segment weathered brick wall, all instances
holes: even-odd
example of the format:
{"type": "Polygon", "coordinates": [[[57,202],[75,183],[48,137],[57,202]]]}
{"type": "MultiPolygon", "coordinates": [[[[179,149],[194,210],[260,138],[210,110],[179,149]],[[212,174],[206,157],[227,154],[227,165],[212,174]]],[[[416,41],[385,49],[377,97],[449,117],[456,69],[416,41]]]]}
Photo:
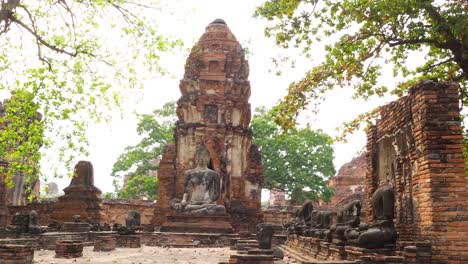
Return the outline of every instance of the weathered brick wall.
{"type": "Polygon", "coordinates": [[[459,87],[456,83],[424,81],[409,90],[409,95],[382,107],[380,111],[381,116],[373,127],[369,127],[367,148],[368,154],[368,171],[366,178],[368,221],[372,222],[372,210],[370,202],[373,193],[382,182],[393,185],[396,193],[395,206],[395,223],[399,236],[399,240],[418,241],[429,240],[432,245],[432,263],[468,263],[468,179],[464,172],[462,136],[459,101],[459,87]]]}
{"type": "Polygon", "coordinates": [[[278,189],[270,189],[270,197],[268,201],[268,207],[283,207],[287,205],[286,198],[286,192],[282,190],[278,189]]]}
{"type": "Polygon", "coordinates": [[[102,222],[112,224],[116,223],[121,224],[125,224],[125,220],[128,211],[132,210],[140,212],[142,225],[150,225],[153,217],[155,204],[153,201],[135,200],[109,199],[105,199],[102,204],[102,209],[105,216],[102,222]]]}
{"type": "MultiPolygon", "coordinates": [[[[104,199],[100,205],[103,216],[98,219],[89,219],[99,221],[101,223],[115,224],[113,223],[125,224],[125,219],[128,211],[131,210],[139,211],[141,215],[141,224],[147,225],[151,224],[152,218],[153,216],[155,203],[151,201],[116,199],[104,199]]],[[[16,212],[34,210],[38,213],[38,222],[42,225],[47,225],[53,221],[63,222],[72,220],[70,215],[69,219],[56,218],[53,212],[58,209],[58,203],[56,199],[49,200],[44,200],[39,203],[29,203],[25,206],[9,206],[9,210],[10,212],[8,220],[8,224],[10,224],[12,217],[16,212]]]]}
{"type": "Polygon", "coordinates": [[[290,222],[294,219],[294,212],[292,211],[271,210],[270,210],[263,210],[263,219],[265,223],[268,223],[276,225],[283,225],[290,222]]]}
{"type": "Polygon", "coordinates": [[[366,153],[359,156],[354,158],[349,162],[345,164],[341,167],[336,175],[330,179],[329,186],[334,188],[335,192],[333,197],[331,199],[330,206],[333,206],[340,202],[347,197],[355,193],[365,193],[365,181],[367,168],[367,164],[366,153]]]}

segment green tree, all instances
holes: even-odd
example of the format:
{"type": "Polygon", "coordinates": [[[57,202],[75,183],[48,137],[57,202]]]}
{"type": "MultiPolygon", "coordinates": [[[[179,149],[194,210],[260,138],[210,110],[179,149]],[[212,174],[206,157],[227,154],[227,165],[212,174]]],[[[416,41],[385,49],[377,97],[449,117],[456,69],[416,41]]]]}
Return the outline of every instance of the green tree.
{"type": "Polygon", "coordinates": [[[157,177],[148,175],[150,171],[157,171],[159,164],[154,162],[162,153],[165,145],[173,140],[173,131],[176,117],[175,102],[170,102],[165,104],[161,109],[154,110],[152,114],[139,115],[139,122],[137,126],[137,131],[139,135],[143,136],[139,143],[134,146],[127,147],[124,152],[119,157],[113,166],[112,175],[114,178],[114,185],[116,189],[117,196],[121,198],[130,198],[137,199],[143,194],[155,200],[157,193],[158,184],[157,177]],[[120,188],[120,184],[127,174],[128,176],[125,183],[125,189],[120,188]]]}
{"type": "Polygon", "coordinates": [[[23,174],[31,176],[26,178],[25,183],[27,187],[27,192],[30,193],[32,184],[38,177],[38,164],[41,156],[39,151],[44,139],[44,127],[38,105],[33,102],[34,95],[24,90],[17,90],[10,99],[0,104],[0,131],[4,131],[0,135],[0,156],[2,160],[8,162],[7,177],[5,181],[11,189],[14,183],[11,178],[14,174],[23,174]]]}
{"type": "Polygon", "coordinates": [[[64,168],[70,168],[75,154],[79,152],[86,153],[87,145],[85,130],[89,122],[106,120],[110,117],[109,110],[121,105],[126,89],[141,88],[145,77],[163,73],[159,62],[160,56],[180,43],[169,39],[158,33],[155,16],[158,11],[149,1],[103,0],[60,0],[56,1],[42,0],[31,1],[17,0],[0,0],[0,83],[0,93],[14,94],[27,92],[32,96],[18,104],[10,104],[6,116],[0,119],[0,123],[13,123],[0,131],[0,145],[14,146],[15,153],[7,153],[10,148],[0,147],[0,157],[8,157],[10,165],[7,175],[7,179],[17,171],[26,171],[36,178],[39,172],[36,146],[41,142],[47,150],[53,147],[64,168]],[[28,141],[14,133],[27,127],[19,122],[13,122],[17,118],[14,114],[20,112],[25,116],[34,116],[38,110],[42,115],[41,129],[28,129],[28,141]],[[42,137],[42,131],[46,137],[42,137]]]}
{"type": "Polygon", "coordinates": [[[158,179],[156,175],[134,174],[129,174],[125,181],[125,188],[120,189],[116,194],[117,198],[132,199],[138,199],[142,197],[146,197],[152,200],[156,200],[157,198],[159,184],[158,183],[158,179]]]}
{"type": "MultiPolygon", "coordinates": [[[[468,101],[467,81],[468,73],[468,42],[466,38],[468,25],[468,6],[465,1],[459,0],[436,1],[432,0],[401,0],[397,1],[379,0],[269,0],[256,10],[255,15],[272,21],[272,25],[265,30],[267,36],[274,36],[278,45],[287,48],[291,45],[302,48],[304,53],[311,58],[315,50],[311,49],[313,43],[321,41],[325,38],[337,40],[333,43],[325,46],[324,60],[309,70],[302,80],[292,83],[289,87],[287,96],[281,101],[276,109],[276,120],[285,129],[294,127],[298,113],[303,110],[311,103],[314,111],[327,91],[336,87],[350,86],[355,90],[355,97],[367,98],[374,95],[381,96],[389,93],[401,96],[405,90],[422,79],[452,80],[460,82],[462,99],[465,106],[468,101]],[[393,69],[394,76],[404,79],[397,87],[387,87],[379,83],[384,63],[388,63],[393,69]],[[414,55],[420,57],[422,62],[418,67],[412,68],[407,65],[409,60],[415,62],[414,55]],[[425,56],[417,55],[424,52],[425,56]]],[[[361,118],[369,117],[373,114],[359,116],[361,118]]],[[[360,124],[357,120],[354,125],[360,124]]]]}
{"type": "Polygon", "coordinates": [[[275,123],[273,115],[264,108],[258,108],[252,120],[251,125],[253,132],[253,143],[258,145],[262,153],[262,159],[264,168],[265,182],[265,188],[277,188],[287,191],[292,200],[300,204],[306,199],[316,200],[320,198],[327,200],[333,195],[333,190],[327,186],[328,179],[334,175],[332,139],[326,134],[319,130],[315,131],[308,126],[304,128],[297,128],[291,129],[283,133],[275,123]]]}

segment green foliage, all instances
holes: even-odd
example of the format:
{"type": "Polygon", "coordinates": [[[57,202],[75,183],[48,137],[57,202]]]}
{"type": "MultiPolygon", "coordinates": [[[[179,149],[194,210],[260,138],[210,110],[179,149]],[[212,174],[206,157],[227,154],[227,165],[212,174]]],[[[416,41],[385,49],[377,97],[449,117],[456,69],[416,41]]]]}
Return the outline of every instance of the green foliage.
{"type": "Polygon", "coordinates": [[[302,80],[292,83],[289,87],[288,94],[275,109],[276,121],[285,129],[293,128],[298,114],[312,102],[312,110],[317,110],[317,106],[327,91],[337,87],[351,86],[355,92],[355,97],[368,98],[375,95],[380,96],[389,93],[401,96],[405,90],[422,79],[454,80],[461,83],[463,103],[467,104],[468,51],[468,43],[466,39],[468,24],[468,15],[466,2],[459,0],[438,1],[432,0],[403,0],[399,1],[377,0],[269,0],[256,10],[255,15],[272,21],[272,26],[266,28],[265,35],[274,37],[279,46],[287,48],[291,45],[302,48],[305,54],[311,59],[315,50],[311,50],[312,44],[326,38],[337,40],[333,43],[325,46],[324,60],[309,70],[302,80]],[[388,63],[392,67],[394,76],[404,79],[396,88],[378,84],[382,73],[382,65],[388,63]],[[414,68],[409,67],[409,61],[416,62],[413,58],[415,52],[425,53],[422,64],[414,68]]]}
{"type": "Polygon", "coordinates": [[[107,192],[103,194],[103,198],[106,199],[114,199],[116,198],[114,193],[110,192],[107,192]]]}
{"type": "Polygon", "coordinates": [[[21,174],[31,175],[25,181],[29,193],[32,184],[37,178],[39,174],[37,170],[41,157],[39,149],[43,143],[44,125],[41,121],[41,116],[38,111],[39,105],[33,102],[34,94],[23,90],[17,90],[10,99],[3,104],[3,109],[0,109],[0,116],[4,116],[0,120],[0,128],[3,127],[0,131],[0,156],[9,161],[8,168],[0,167],[0,173],[5,173],[6,176],[5,181],[10,188],[13,187],[12,175],[21,174]]]}
{"type": "Polygon", "coordinates": [[[159,165],[153,161],[162,154],[165,145],[173,139],[173,131],[176,117],[175,113],[175,102],[165,103],[162,109],[154,110],[152,114],[139,115],[139,122],[137,126],[137,131],[139,135],[143,136],[139,143],[134,146],[130,146],[125,149],[113,166],[112,173],[118,197],[123,198],[137,198],[142,195],[146,195],[154,199],[157,194],[157,190],[158,182],[156,177],[152,176],[148,176],[149,171],[157,171],[159,165]],[[125,175],[129,175],[125,190],[120,189],[119,185],[125,175]]]}
{"type": "Polygon", "coordinates": [[[300,204],[307,199],[316,200],[320,198],[327,200],[333,195],[333,190],[327,186],[328,179],[335,174],[333,162],[333,156],[332,139],[326,134],[319,130],[315,131],[308,126],[304,128],[294,128],[283,133],[275,123],[273,115],[264,108],[258,108],[251,123],[251,127],[253,131],[253,143],[259,146],[262,153],[262,159],[264,167],[265,183],[265,188],[277,188],[287,191],[292,200],[300,204]]]}
{"type": "Polygon", "coordinates": [[[38,177],[39,170],[38,141],[42,142],[45,148],[56,154],[53,161],[59,167],[70,169],[76,153],[86,154],[87,144],[85,129],[90,122],[110,119],[110,109],[120,107],[125,93],[133,89],[142,87],[144,79],[141,77],[165,73],[159,63],[160,55],[181,43],[170,39],[158,33],[155,18],[156,9],[151,6],[151,1],[93,0],[89,1],[69,0],[52,1],[46,0],[29,1],[19,0],[6,0],[0,2],[0,81],[0,94],[29,92],[28,100],[19,101],[24,105],[9,106],[11,114],[7,114],[6,120],[12,120],[13,124],[0,131],[1,157],[8,157],[10,177],[15,171],[25,172],[34,179],[38,177]],[[35,124],[24,126],[30,116],[35,116],[37,111],[41,113],[43,118],[39,128],[34,128],[35,124]],[[22,122],[15,119],[26,118],[22,122]],[[56,158],[64,162],[58,164],[56,158]],[[20,130],[25,133],[15,133],[20,130]]]}
{"type": "Polygon", "coordinates": [[[138,199],[144,196],[151,200],[156,200],[158,191],[158,178],[154,175],[131,174],[128,179],[125,183],[125,188],[124,188],[117,192],[117,198],[132,199],[138,199]]]}

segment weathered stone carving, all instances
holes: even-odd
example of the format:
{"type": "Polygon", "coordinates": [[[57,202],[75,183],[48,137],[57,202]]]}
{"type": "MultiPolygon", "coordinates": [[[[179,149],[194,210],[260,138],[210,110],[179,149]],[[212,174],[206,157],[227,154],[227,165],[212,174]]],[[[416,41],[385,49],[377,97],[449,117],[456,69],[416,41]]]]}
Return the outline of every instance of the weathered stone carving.
{"type": "Polygon", "coordinates": [[[78,223],[82,222],[81,221],[81,216],[79,215],[73,215],[72,218],[73,222],[78,223]]]}
{"type": "Polygon", "coordinates": [[[332,224],[332,212],[328,211],[318,211],[317,214],[317,223],[313,229],[314,236],[329,241],[331,240],[331,234],[330,230],[329,230],[332,224]]]}
{"type": "Polygon", "coordinates": [[[28,232],[31,234],[40,234],[44,232],[45,230],[45,228],[40,226],[38,223],[38,214],[35,210],[31,210],[29,213],[29,219],[28,228],[28,232]]]}
{"type": "Polygon", "coordinates": [[[257,239],[259,243],[259,248],[262,249],[271,249],[272,239],[274,232],[273,226],[271,224],[263,223],[262,223],[257,225],[257,239]]]}
{"type": "Polygon", "coordinates": [[[351,228],[356,228],[360,225],[361,203],[359,200],[354,200],[345,205],[338,211],[337,216],[337,221],[336,225],[333,225],[330,229],[333,233],[333,238],[337,239],[340,241],[346,240],[345,231],[351,228]]]}
{"type": "Polygon", "coordinates": [[[311,226],[315,226],[316,220],[313,214],[314,210],[313,202],[311,201],[305,201],[301,208],[295,212],[295,219],[289,225],[287,228],[288,229],[288,233],[292,233],[297,234],[299,235],[308,233],[308,229],[309,230],[311,226]]]}
{"type": "Polygon", "coordinates": [[[210,160],[209,152],[203,144],[198,149],[195,155],[196,168],[186,171],[185,176],[183,200],[179,203],[174,203],[173,208],[177,210],[177,212],[184,214],[197,215],[224,215],[226,212],[224,205],[217,205],[216,202],[220,193],[220,181],[218,173],[212,170],[207,167],[210,160]]]}
{"type": "Polygon", "coordinates": [[[21,233],[40,234],[44,232],[45,231],[45,227],[41,227],[38,223],[38,215],[36,211],[32,210],[31,211],[23,212],[18,212],[14,215],[12,221],[12,225],[8,227],[10,229],[17,233],[21,233]]]}
{"type": "Polygon", "coordinates": [[[346,230],[345,235],[349,242],[355,243],[362,247],[369,248],[380,248],[387,244],[394,244],[397,238],[397,234],[393,223],[394,215],[394,204],[395,200],[393,187],[389,185],[383,185],[374,192],[371,203],[374,216],[374,223],[368,226],[362,225],[357,229],[350,229],[346,230]]]}
{"type": "Polygon", "coordinates": [[[127,216],[125,220],[126,222],[126,226],[132,228],[138,228],[141,224],[141,216],[139,212],[137,211],[131,210],[127,212],[127,216]]]}

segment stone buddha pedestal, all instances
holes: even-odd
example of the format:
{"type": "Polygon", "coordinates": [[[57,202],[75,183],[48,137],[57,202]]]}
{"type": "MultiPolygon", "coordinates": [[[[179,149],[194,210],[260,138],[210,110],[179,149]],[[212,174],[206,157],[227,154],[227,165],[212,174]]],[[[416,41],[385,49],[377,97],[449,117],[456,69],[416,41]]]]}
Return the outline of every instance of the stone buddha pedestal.
{"type": "Polygon", "coordinates": [[[171,201],[170,205],[174,212],[161,227],[161,232],[175,232],[198,233],[232,233],[233,230],[226,212],[224,205],[218,205],[216,202],[220,194],[220,178],[217,172],[208,168],[210,158],[209,153],[205,146],[201,145],[196,151],[195,158],[196,168],[185,171],[184,192],[183,197],[181,201],[176,198],[171,201]]]}

